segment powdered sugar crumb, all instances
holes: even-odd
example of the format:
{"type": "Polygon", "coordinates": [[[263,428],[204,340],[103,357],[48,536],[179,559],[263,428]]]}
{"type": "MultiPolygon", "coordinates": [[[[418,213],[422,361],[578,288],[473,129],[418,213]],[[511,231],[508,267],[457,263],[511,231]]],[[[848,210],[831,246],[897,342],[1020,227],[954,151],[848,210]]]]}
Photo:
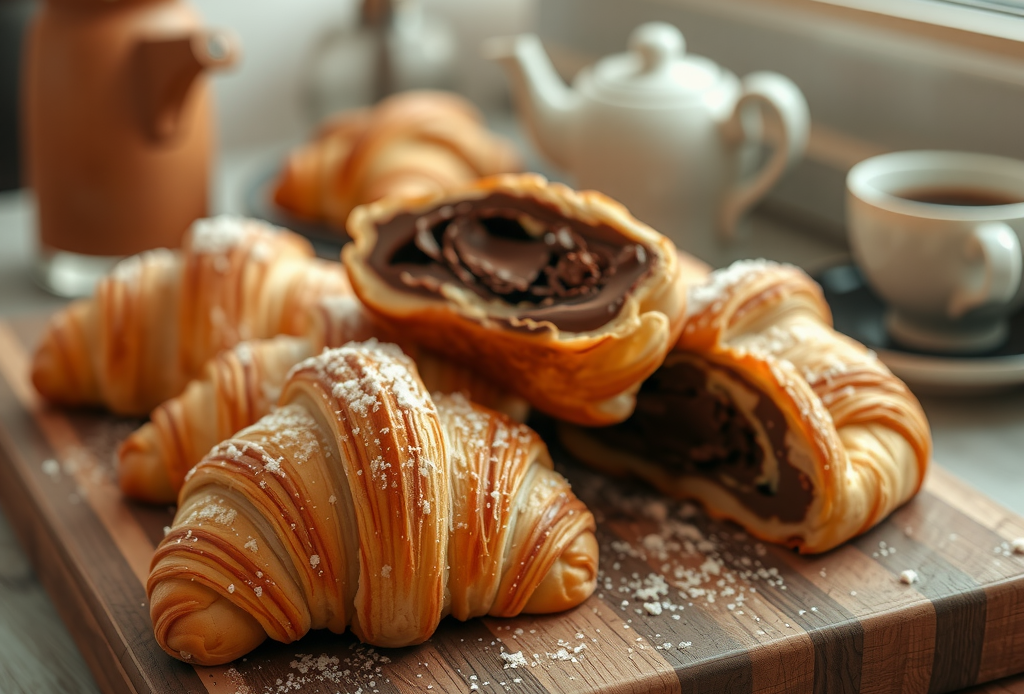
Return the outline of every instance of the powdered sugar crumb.
{"type": "Polygon", "coordinates": [[[500,657],[505,663],[502,669],[516,669],[520,667],[527,667],[528,663],[521,650],[513,653],[505,652],[500,653],[500,657]]]}
{"type": "MultiPolygon", "coordinates": [[[[292,692],[311,691],[348,692],[352,694],[374,694],[392,683],[383,668],[391,662],[390,658],[379,654],[374,648],[356,642],[348,647],[349,654],[296,654],[289,664],[290,671],[264,687],[261,694],[287,694],[292,692]]],[[[239,677],[240,682],[244,684],[244,678],[239,677]]],[[[232,684],[237,684],[233,678],[232,684]]]]}

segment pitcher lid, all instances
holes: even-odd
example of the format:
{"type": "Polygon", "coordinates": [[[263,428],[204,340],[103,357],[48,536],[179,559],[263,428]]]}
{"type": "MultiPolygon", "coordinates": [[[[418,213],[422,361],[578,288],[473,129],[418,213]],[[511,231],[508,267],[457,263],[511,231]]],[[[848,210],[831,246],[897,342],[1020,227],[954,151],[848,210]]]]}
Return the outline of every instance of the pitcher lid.
{"type": "Polygon", "coordinates": [[[664,22],[652,22],[638,26],[632,33],[629,40],[629,51],[605,57],[595,64],[591,72],[592,85],[599,96],[608,101],[627,103],[631,105],[655,105],[670,101],[678,101],[693,97],[715,87],[721,79],[721,67],[707,58],[686,55],[683,34],[674,26],[664,22]]]}

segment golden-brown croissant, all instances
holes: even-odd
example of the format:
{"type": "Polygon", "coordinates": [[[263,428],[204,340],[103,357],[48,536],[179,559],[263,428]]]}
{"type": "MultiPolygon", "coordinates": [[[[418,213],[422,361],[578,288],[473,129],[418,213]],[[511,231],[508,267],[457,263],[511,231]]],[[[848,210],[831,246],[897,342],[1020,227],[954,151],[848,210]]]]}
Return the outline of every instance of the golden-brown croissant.
{"type": "Polygon", "coordinates": [[[638,385],[659,366],[681,330],[686,284],[674,246],[669,240],[631,217],[623,206],[594,191],[577,192],[533,174],[499,176],[480,180],[447,194],[413,200],[390,198],[357,208],[350,217],[349,230],[355,241],[344,248],[343,258],[356,294],[372,312],[413,340],[479,370],[500,385],[525,398],[534,407],[562,419],[592,425],[623,421],[632,411],[638,385]]]}
{"type": "Polygon", "coordinates": [[[34,357],[32,379],[39,392],[51,402],[69,405],[103,405],[120,414],[144,415],[160,403],[179,393],[188,381],[200,375],[207,361],[220,351],[244,340],[283,334],[300,335],[308,331],[308,308],[322,297],[352,292],[341,264],[315,259],[311,245],[302,237],[255,220],[224,216],[197,221],[185,235],[182,251],[154,250],[126,259],[99,283],[94,297],[73,303],[53,317],[34,357]]]}
{"type": "MultiPolygon", "coordinates": [[[[118,449],[119,482],[125,495],[152,503],[174,503],[187,473],[212,447],[270,412],[292,367],[326,348],[339,347],[349,342],[374,338],[396,341],[396,336],[373,320],[354,296],[327,297],[312,308],[310,337],[279,336],[263,340],[244,341],[209,361],[203,377],[190,382],[181,394],[161,404],[152,413],[149,421],[125,439],[118,449]]],[[[414,359],[424,382],[431,392],[464,393],[473,401],[505,413],[522,422],[529,410],[521,399],[511,396],[466,368],[409,344],[402,347],[414,359]]]]}
{"type": "Polygon", "coordinates": [[[479,112],[470,102],[453,93],[429,91],[407,91],[388,97],[372,109],[359,109],[341,114],[325,125],[315,140],[295,150],[290,154],[275,188],[274,202],[301,219],[326,221],[342,231],[353,207],[390,195],[415,196],[437,194],[485,175],[521,170],[520,158],[510,143],[488,131],[479,112]]]}
{"type": "Polygon", "coordinates": [[[658,371],[640,389],[635,415],[623,424],[603,429],[562,428],[562,437],[568,448],[583,460],[613,472],[638,474],[669,494],[699,499],[713,516],[735,520],[761,539],[793,546],[806,553],[823,552],[869,529],[918,492],[930,460],[931,440],[928,424],[916,397],[868,349],[832,329],[830,313],[817,284],[797,268],[765,261],[742,261],[713,274],[707,282],[690,290],[686,324],[678,345],[658,371]]]}
{"type": "Polygon", "coordinates": [[[421,643],[431,635],[442,617],[507,616],[563,610],[583,602],[596,586],[597,560],[594,518],[552,466],[545,446],[532,430],[457,396],[430,398],[416,372],[415,365],[395,346],[369,342],[328,351],[299,365],[287,379],[278,410],[217,447],[191,472],[183,488],[174,525],[156,550],[147,587],[157,642],[171,655],[198,664],[221,664],[245,654],[266,638],[291,643],[311,629],[351,630],[366,643],[391,647],[421,643]]]}

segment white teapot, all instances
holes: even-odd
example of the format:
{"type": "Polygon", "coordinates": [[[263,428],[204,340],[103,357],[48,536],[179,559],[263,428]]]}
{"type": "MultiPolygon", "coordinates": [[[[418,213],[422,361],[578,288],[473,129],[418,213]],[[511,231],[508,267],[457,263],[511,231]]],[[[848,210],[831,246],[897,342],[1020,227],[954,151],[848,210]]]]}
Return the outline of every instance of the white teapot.
{"type": "Polygon", "coordinates": [[[570,90],[557,75],[537,36],[530,34],[489,40],[484,47],[485,55],[502,63],[510,75],[521,118],[539,149],[551,162],[572,175],[578,188],[596,189],[622,202],[635,216],[673,239],[681,248],[715,263],[725,242],[733,238],[741,215],[766,193],[788,166],[803,154],[809,131],[809,113],[805,98],[793,82],[778,73],[756,72],[742,80],[707,58],[686,55],[683,35],[671,24],[656,22],[638,26],[630,36],[629,52],[606,57],[578,73],[570,90]],[[756,163],[761,142],[773,145],[773,152],[759,168],[756,163]]]}

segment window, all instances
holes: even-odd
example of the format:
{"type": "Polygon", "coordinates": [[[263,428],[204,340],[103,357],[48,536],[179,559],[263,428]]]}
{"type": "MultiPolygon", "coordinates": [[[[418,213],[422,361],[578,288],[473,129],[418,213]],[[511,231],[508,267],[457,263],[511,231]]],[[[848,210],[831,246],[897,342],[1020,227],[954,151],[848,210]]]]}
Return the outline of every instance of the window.
{"type": "Polygon", "coordinates": [[[784,177],[769,197],[768,206],[804,219],[823,232],[844,237],[844,173],[857,161],[880,152],[902,149],[948,149],[986,152],[1024,159],[1024,0],[545,0],[539,3],[537,27],[569,75],[588,60],[624,49],[630,30],[644,21],[658,19],[674,23],[685,34],[688,52],[711,58],[739,75],[766,68],[785,74],[798,84],[808,99],[814,127],[805,161],[784,177]],[[1001,6],[1002,10],[978,9],[980,4],[1001,6]]]}

